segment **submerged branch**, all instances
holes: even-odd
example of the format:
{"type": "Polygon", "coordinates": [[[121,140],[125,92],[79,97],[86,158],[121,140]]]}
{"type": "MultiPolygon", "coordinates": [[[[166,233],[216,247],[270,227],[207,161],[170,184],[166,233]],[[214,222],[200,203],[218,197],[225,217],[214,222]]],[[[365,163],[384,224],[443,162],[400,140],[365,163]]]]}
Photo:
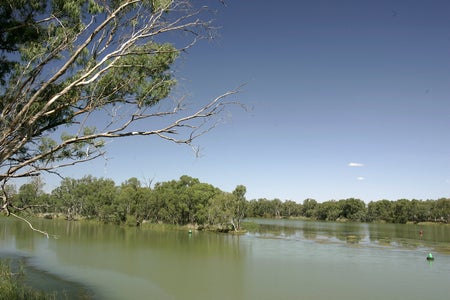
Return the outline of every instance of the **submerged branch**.
{"type": "MultiPolygon", "coordinates": [[[[49,238],[49,234],[46,232],[38,229],[34,227],[33,226],[30,221],[29,221],[26,219],[11,212],[10,211],[10,215],[11,215],[20,220],[21,220],[27,224],[31,229],[31,230],[35,231],[44,235],[48,238],[49,238]]],[[[56,238],[56,236],[52,236],[55,238],[56,238]]]]}

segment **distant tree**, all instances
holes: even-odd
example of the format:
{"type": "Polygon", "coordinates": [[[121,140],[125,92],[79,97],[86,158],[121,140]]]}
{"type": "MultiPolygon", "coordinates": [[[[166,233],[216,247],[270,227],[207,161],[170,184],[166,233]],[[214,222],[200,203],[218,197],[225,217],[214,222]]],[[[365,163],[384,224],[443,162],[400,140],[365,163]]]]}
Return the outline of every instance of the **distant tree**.
{"type": "Polygon", "coordinates": [[[190,204],[190,208],[191,212],[189,215],[189,223],[194,224],[206,224],[208,221],[208,208],[209,202],[216,194],[220,192],[220,190],[207,183],[197,183],[189,192],[190,204]]]}
{"type": "Polygon", "coordinates": [[[334,200],[329,200],[331,201],[326,201],[317,205],[314,210],[315,211],[315,215],[318,220],[329,221],[336,221],[341,215],[342,217],[342,209],[341,204],[334,200]]]}
{"type": "Polygon", "coordinates": [[[431,206],[429,205],[429,201],[422,201],[414,199],[412,199],[410,204],[410,208],[409,215],[408,219],[416,223],[419,222],[423,222],[428,220],[430,216],[430,212],[431,206]]]}
{"type": "Polygon", "coordinates": [[[149,216],[154,221],[181,225],[188,224],[205,224],[208,220],[208,206],[210,201],[219,191],[218,189],[209,184],[201,183],[197,178],[193,178],[189,176],[183,175],[180,179],[156,184],[152,192],[149,216]]]}
{"type": "Polygon", "coordinates": [[[282,215],[285,217],[289,217],[300,216],[301,214],[301,212],[302,206],[294,201],[288,200],[282,203],[282,215]]]}
{"type": "Polygon", "coordinates": [[[238,185],[232,193],[222,192],[215,195],[210,201],[209,206],[209,210],[208,214],[210,223],[224,227],[230,224],[234,231],[239,231],[241,228],[241,222],[244,218],[247,207],[247,202],[245,198],[246,187],[242,185],[238,185]]]}
{"type": "Polygon", "coordinates": [[[18,194],[16,196],[16,201],[17,205],[21,208],[27,208],[33,205],[37,204],[37,199],[44,194],[43,188],[44,184],[40,177],[33,177],[29,183],[24,184],[20,186],[18,194]]]}
{"type": "Polygon", "coordinates": [[[113,180],[100,178],[100,179],[90,176],[86,176],[80,179],[64,178],[59,186],[52,191],[52,196],[58,207],[58,211],[64,214],[67,219],[87,218],[92,219],[97,218],[105,222],[110,222],[114,221],[119,222],[124,219],[113,215],[119,210],[115,206],[117,194],[117,190],[113,180]]]}
{"type": "Polygon", "coordinates": [[[131,219],[138,223],[137,212],[138,203],[142,201],[140,193],[141,184],[137,178],[132,177],[121,184],[116,201],[118,207],[121,208],[117,210],[122,212],[122,216],[119,220],[121,219],[131,219]]]}
{"type": "Polygon", "coordinates": [[[255,206],[256,206],[256,210],[255,210],[257,218],[258,217],[263,217],[268,218],[275,217],[276,208],[275,208],[273,200],[269,200],[265,198],[262,198],[258,199],[255,206]]]}
{"type": "Polygon", "coordinates": [[[436,200],[431,207],[431,216],[434,221],[439,222],[449,223],[450,221],[450,199],[446,198],[441,198],[437,200],[436,200]]]}
{"type": "Polygon", "coordinates": [[[302,205],[297,203],[294,201],[288,200],[283,202],[278,199],[269,200],[264,198],[259,198],[261,199],[248,201],[246,205],[246,217],[259,217],[270,218],[302,216],[302,205]]]}
{"type": "Polygon", "coordinates": [[[65,214],[69,220],[75,216],[81,214],[82,205],[79,200],[81,200],[76,193],[77,184],[77,180],[72,178],[64,178],[61,182],[59,186],[52,191],[52,196],[57,199],[59,211],[65,214]]]}
{"type": "Polygon", "coordinates": [[[281,216],[282,209],[283,205],[282,201],[280,199],[276,198],[277,199],[273,199],[271,202],[273,209],[273,214],[275,217],[276,218],[280,218],[281,216]]]}
{"type": "Polygon", "coordinates": [[[120,223],[125,221],[128,225],[136,226],[140,224],[144,221],[149,221],[152,217],[152,196],[153,190],[148,186],[142,186],[141,182],[136,178],[132,177],[121,184],[118,188],[118,194],[115,202],[113,208],[115,212],[116,222],[120,223]]]}
{"type": "Polygon", "coordinates": [[[171,224],[182,224],[181,210],[183,209],[183,205],[179,205],[179,200],[180,196],[177,192],[176,185],[176,181],[171,181],[169,182],[156,183],[153,192],[153,205],[154,213],[153,217],[156,222],[159,222],[171,224]]]}
{"type": "Polygon", "coordinates": [[[371,221],[384,221],[389,223],[393,222],[393,204],[391,201],[387,200],[383,200],[375,201],[371,201],[368,205],[368,220],[371,221]]]}
{"type": "Polygon", "coordinates": [[[396,201],[395,201],[392,208],[393,218],[393,222],[395,223],[399,223],[403,224],[408,222],[409,218],[410,205],[410,201],[407,199],[400,199],[396,201]]]}
{"type": "Polygon", "coordinates": [[[342,211],[340,217],[343,218],[347,219],[351,221],[355,221],[359,222],[361,221],[365,221],[367,212],[366,211],[366,206],[364,202],[362,200],[353,198],[348,198],[350,199],[340,200],[339,202],[342,211]]]}
{"type": "Polygon", "coordinates": [[[317,205],[318,204],[316,200],[308,198],[303,201],[302,210],[302,215],[309,218],[314,216],[313,215],[315,214],[315,210],[317,205]]]}
{"type": "Polygon", "coordinates": [[[228,104],[224,98],[238,91],[234,90],[221,95],[192,112],[187,112],[181,98],[174,101],[162,101],[170,96],[176,81],[173,75],[172,67],[176,59],[199,40],[212,37],[214,31],[204,6],[198,8],[187,0],[32,0],[8,0],[0,6],[0,182],[2,202],[0,209],[8,215],[15,212],[14,206],[6,188],[10,180],[23,177],[33,177],[43,172],[58,173],[59,168],[77,165],[105,155],[105,140],[133,136],[154,136],[170,141],[193,146],[194,139],[212,129],[228,104]],[[157,123],[144,121],[158,118],[157,123]],[[159,123],[160,127],[150,127],[159,123]]]}
{"type": "Polygon", "coordinates": [[[214,195],[210,200],[208,207],[208,220],[209,224],[217,226],[220,229],[226,230],[231,223],[233,216],[233,194],[222,191],[214,195]]]}
{"type": "Polygon", "coordinates": [[[243,185],[238,185],[232,193],[233,195],[232,216],[231,221],[235,231],[237,231],[241,229],[241,222],[244,218],[245,216],[246,206],[247,202],[245,197],[246,191],[246,187],[243,185]]]}

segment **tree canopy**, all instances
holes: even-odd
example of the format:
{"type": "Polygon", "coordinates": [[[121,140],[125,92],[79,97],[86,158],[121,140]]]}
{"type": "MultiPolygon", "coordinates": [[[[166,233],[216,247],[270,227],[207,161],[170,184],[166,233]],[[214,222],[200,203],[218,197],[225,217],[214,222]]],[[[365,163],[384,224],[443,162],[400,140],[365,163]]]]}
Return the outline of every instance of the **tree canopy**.
{"type": "Polygon", "coordinates": [[[105,154],[105,140],[130,136],[155,136],[177,143],[192,145],[192,140],[213,128],[219,115],[227,104],[224,98],[238,91],[233,90],[207,102],[194,111],[187,112],[181,99],[161,102],[169,97],[176,83],[172,69],[175,60],[200,39],[213,37],[212,23],[207,19],[207,10],[204,6],[197,8],[187,0],[5,0],[0,7],[0,181],[3,203],[0,209],[9,213],[17,207],[12,204],[6,188],[10,179],[40,175],[42,172],[57,173],[59,168],[71,166],[101,157],[105,154]],[[146,119],[159,118],[160,127],[150,128],[146,119]]]}
{"type": "Polygon", "coordinates": [[[222,229],[230,229],[239,230],[241,221],[245,216],[246,200],[244,195],[246,190],[245,186],[239,184],[232,193],[224,192],[209,184],[200,182],[199,179],[184,175],[177,180],[156,183],[153,188],[142,186],[140,181],[136,178],[130,178],[118,186],[110,179],[87,176],[80,179],[64,178],[59,185],[49,195],[43,191],[41,181],[35,178],[29,183],[20,186],[17,192],[11,193],[16,203],[25,202],[23,207],[28,207],[27,212],[46,217],[63,217],[69,220],[78,219],[92,219],[107,223],[124,224],[135,226],[144,222],[183,225],[190,224],[205,227],[213,227],[218,226],[222,229]]]}
{"type": "Polygon", "coordinates": [[[124,224],[135,226],[144,222],[182,225],[191,224],[203,228],[208,227],[225,231],[241,229],[241,221],[246,218],[303,218],[322,221],[406,223],[410,222],[437,222],[450,223],[450,199],[444,198],[433,200],[401,199],[394,201],[386,200],[372,201],[366,205],[363,200],[352,198],[326,201],[319,203],[313,199],[307,199],[300,203],[291,200],[269,199],[262,198],[248,201],[245,197],[246,189],[245,185],[239,185],[231,192],[226,192],[207,183],[200,182],[199,179],[184,175],[178,179],[157,183],[153,186],[143,186],[137,178],[131,178],[117,185],[113,180],[88,176],[78,179],[64,178],[59,185],[48,194],[43,191],[43,182],[37,177],[32,178],[29,183],[24,184],[17,189],[9,188],[15,203],[19,203],[33,214],[51,217],[63,217],[67,219],[92,219],[107,223],[124,224]]]}

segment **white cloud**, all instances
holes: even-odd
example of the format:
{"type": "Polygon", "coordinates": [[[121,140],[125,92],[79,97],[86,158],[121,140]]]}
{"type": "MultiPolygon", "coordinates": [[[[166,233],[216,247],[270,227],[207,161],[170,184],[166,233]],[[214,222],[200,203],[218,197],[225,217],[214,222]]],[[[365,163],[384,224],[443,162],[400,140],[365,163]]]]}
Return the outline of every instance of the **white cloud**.
{"type": "Polygon", "coordinates": [[[357,180],[362,181],[360,180],[365,180],[365,177],[357,177],[357,180]]]}
{"type": "Polygon", "coordinates": [[[347,165],[350,167],[361,167],[365,165],[361,163],[360,163],[351,162],[347,165]]]}

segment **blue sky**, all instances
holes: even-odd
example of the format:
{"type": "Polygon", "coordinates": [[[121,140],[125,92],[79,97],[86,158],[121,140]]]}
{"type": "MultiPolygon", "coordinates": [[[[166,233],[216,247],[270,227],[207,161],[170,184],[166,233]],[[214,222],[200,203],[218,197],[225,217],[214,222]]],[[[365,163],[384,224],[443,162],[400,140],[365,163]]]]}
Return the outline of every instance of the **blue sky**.
{"type": "MultiPolygon", "coordinates": [[[[216,16],[220,37],[216,41],[200,43],[178,62],[175,70],[179,80],[178,93],[189,92],[189,101],[193,106],[201,104],[222,93],[247,83],[235,98],[251,109],[247,112],[236,108],[230,108],[230,116],[225,123],[197,141],[201,149],[201,157],[196,158],[190,148],[151,138],[116,140],[108,145],[108,159],[65,170],[64,175],[79,178],[85,174],[114,179],[117,184],[131,177],[158,182],[175,179],[186,174],[230,192],[240,183],[247,187],[247,200],[260,198],[302,201],[308,197],[321,201],[354,197],[368,202],[384,199],[436,199],[450,195],[450,2],[442,0],[388,0],[344,0],[268,1],[227,1],[226,7],[216,1],[210,1],[219,10],[216,16]]],[[[49,189],[58,184],[60,178],[48,178],[49,189]]]]}

